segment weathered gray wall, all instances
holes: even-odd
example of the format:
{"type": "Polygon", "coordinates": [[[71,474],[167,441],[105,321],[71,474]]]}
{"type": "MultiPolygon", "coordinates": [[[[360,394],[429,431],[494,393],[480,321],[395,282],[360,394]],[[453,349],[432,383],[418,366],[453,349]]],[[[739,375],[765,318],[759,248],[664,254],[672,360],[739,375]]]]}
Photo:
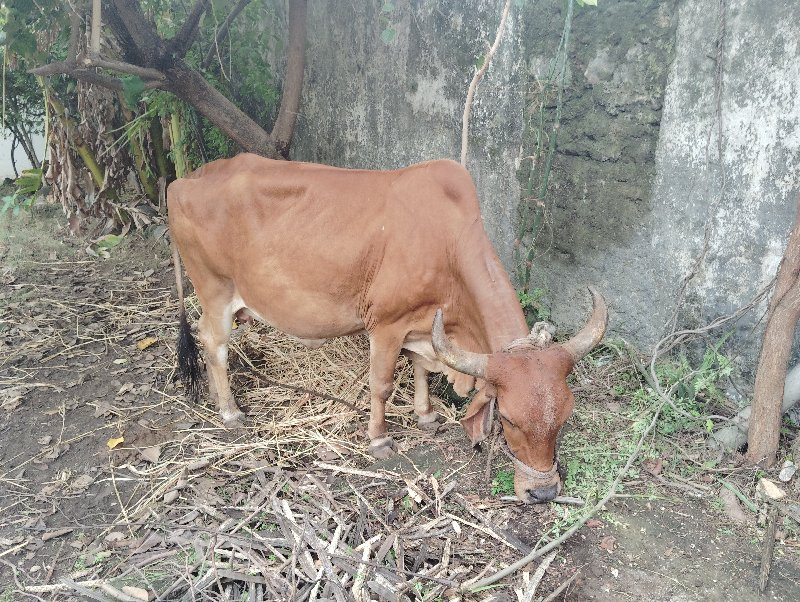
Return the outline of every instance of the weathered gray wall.
{"type": "MultiPolygon", "coordinates": [[[[800,14],[791,1],[749,2],[742,0],[603,0],[597,9],[576,9],[559,141],[547,199],[553,237],[539,237],[532,285],[544,289],[556,323],[566,330],[576,327],[586,310],[585,283],[597,283],[612,305],[612,331],[648,350],[659,337],[673,310],[677,289],[703,247],[707,223],[711,226],[706,257],[688,287],[681,323],[691,326],[727,313],[745,302],[774,275],[793,217],[794,200],[800,189],[800,14]],[[716,43],[722,31],[722,80],[716,86],[716,43]],[[719,20],[720,6],[725,8],[724,32],[719,20]]],[[[486,0],[431,2],[398,0],[394,10],[381,18],[381,2],[311,1],[306,78],[293,157],[351,167],[390,168],[437,157],[458,158],[463,102],[476,59],[493,39],[502,2],[486,0]],[[379,35],[387,25],[397,29],[396,39],[385,45],[379,35]]],[[[553,59],[563,24],[562,0],[539,0],[514,8],[499,53],[478,89],[471,127],[469,167],[476,180],[489,233],[509,269],[530,138],[526,109],[531,88],[553,59]]],[[[758,330],[750,334],[756,315],[741,322],[738,347],[748,368],[758,348],[758,330]]]]}
{"type": "MultiPolygon", "coordinates": [[[[310,3],[306,80],[293,153],[293,157],[346,167],[390,169],[433,158],[458,158],[460,154],[461,122],[465,93],[473,74],[476,59],[484,50],[484,40],[492,40],[499,18],[498,4],[491,0],[472,0],[468,2],[396,2],[394,10],[380,17],[381,2],[346,2],[332,0],[310,3]],[[397,31],[396,37],[389,45],[381,41],[380,34],[389,25],[397,31]]],[[[478,185],[485,222],[500,255],[506,262],[510,259],[516,212],[520,191],[514,172],[522,138],[523,96],[510,90],[520,89],[522,58],[516,14],[511,16],[505,40],[480,86],[473,112],[469,167],[478,185]]]]}
{"type": "MultiPolygon", "coordinates": [[[[668,73],[675,54],[676,1],[627,0],[600,2],[600,8],[575,11],[558,146],[545,202],[548,210],[546,226],[536,237],[538,259],[532,272],[532,286],[545,290],[545,300],[552,304],[554,320],[561,325],[576,326],[585,312],[586,283],[593,283],[604,292],[612,306],[612,328],[615,334],[646,347],[651,344],[661,324],[652,311],[656,297],[670,284],[642,280],[643,268],[658,269],[662,260],[653,251],[637,247],[641,241],[649,241],[652,234],[648,222],[654,213],[653,183],[656,176],[656,152],[668,73]]],[[[529,86],[542,77],[560,37],[564,20],[561,2],[528,3],[526,40],[529,86]]]]}

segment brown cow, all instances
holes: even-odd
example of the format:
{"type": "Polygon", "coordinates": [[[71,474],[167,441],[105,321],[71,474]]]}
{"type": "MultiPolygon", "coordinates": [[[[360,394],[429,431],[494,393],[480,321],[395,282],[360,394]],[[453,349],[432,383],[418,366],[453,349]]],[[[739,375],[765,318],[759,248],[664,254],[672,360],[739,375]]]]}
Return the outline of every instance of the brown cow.
{"type": "Polygon", "coordinates": [[[593,290],[593,313],[587,325],[571,341],[542,350],[528,343],[528,329],[515,292],[485,232],[473,181],[465,169],[453,161],[432,161],[393,171],[350,170],[306,163],[275,161],[247,153],[230,159],[215,161],[170,184],[167,197],[180,304],[179,364],[190,392],[198,391],[198,355],[184,315],[178,249],[203,309],[198,331],[205,350],[210,392],[227,426],[244,418],[232,397],[227,372],[227,347],[233,316],[257,318],[312,345],[328,339],[367,331],[370,344],[370,451],[379,458],[394,453],[385,419],[385,403],[392,390],[395,365],[401,351],[411,355],[415,384],[414,409],[422,426],[435,425],[438,417],[430,402],[427,381],[428,371],[447,371],[459,394],[465,395],[475,384],[478,390],[461,422],[474,444],[487,436],[496,400],[506,440],[515,460],[515,492],[524,502],[548,502],[561,491],[555,455],[556,437],[572,410],[573,399],[565,379],[577,361],[602,340],[608,313],[602,297],[593,290]]]}

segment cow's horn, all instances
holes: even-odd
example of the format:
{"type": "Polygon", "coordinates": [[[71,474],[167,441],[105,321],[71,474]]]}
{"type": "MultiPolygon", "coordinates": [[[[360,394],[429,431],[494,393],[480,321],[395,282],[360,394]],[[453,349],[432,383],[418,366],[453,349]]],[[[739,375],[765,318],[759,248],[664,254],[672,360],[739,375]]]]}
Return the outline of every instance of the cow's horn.
{"type": "Polygon", "coordinates": [[[454,370],[479,378],[485,379],[488,355],[466,351],[456,346],[444,333],[442,309],[437,309],[432,328],[432,345],[438,359],[454,370]]]}
{"type": "Polygon", "coordinates": [[[608,318],[608,311],[607,306],[601,294],[594,287],[588,286],[589,290],[592,296],[593,306],[592,314],[583,329],[562,345],[572,356],[576,363],[593,349],[602,340],[607,326],[608,318]]]}

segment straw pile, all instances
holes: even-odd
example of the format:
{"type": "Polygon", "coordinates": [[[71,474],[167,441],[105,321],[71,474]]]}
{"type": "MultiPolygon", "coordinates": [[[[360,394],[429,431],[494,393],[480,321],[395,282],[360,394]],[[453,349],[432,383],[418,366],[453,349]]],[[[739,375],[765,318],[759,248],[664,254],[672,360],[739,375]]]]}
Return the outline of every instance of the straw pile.
{"type": "MultiPolygon", "coordinates": [[[[100,575],[107,593],[130,580],[160,594],[159,600],[227,599],[270,600],[397,600],[432,599],[457,586],[492,560],[474,541],[488,536],[519,552],[528,551],[525,545],[490,524],[456,490],[454,474],[462,470],[468,457],[453,463],[455,470],[435,476],[418,472],[412,478],[398,472],[367,468],[372,461],[366,453],[368,341],[362,336],[334,340],[313,350],[264,325],[238,328],[231,343],[233,389],[248,416],[248,427],[236,432],[202,428],[190,421],[179,424],[173,441],[160,445],[144,469],[139,465],[116,466],[117,471],[128,470],[138,476],[137,494],[130,497],[117,525],[103,535],[126,555],[100,575]]],[[[411,363],[401,357],[386,415],[402,451],[431,436],[417,429],[412,409],[413,392],[411,363]]],[[[177,395],[172,400],[204,423],[219,424],[213,407],[188,407],[177,395]]],[[[455,409],[438,407],[451,422],[455,409]]]]}

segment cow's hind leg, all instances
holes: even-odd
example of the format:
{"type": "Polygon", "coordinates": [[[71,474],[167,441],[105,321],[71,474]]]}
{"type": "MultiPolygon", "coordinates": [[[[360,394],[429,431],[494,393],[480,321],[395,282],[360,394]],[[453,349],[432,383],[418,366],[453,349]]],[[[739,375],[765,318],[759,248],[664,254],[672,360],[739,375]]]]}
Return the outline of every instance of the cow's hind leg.
{"type": "Polygon", "coordinates": [[[413,365],[414,381],[414,410],[418,418],[418,425],[423,429],[432,431],[437,429],[440,423],[440,417],[431,405],[428,382],[428,377],[429,371],[424,358],[416,353],[410,352],[409,354],[413,365]]]}
{"type": "Polygon", "coordinates": [[[392,333],[384,332],[371,332],[370,337],[370,372],[369,376],[370,398],[370,415],[368,427],[368,435],[370,439],[369,451],[375,457],[381,459],[394,455],[396,447],[394,441],[387,433],[387,426],[385,418],[385,405],[394,388],[394,372],[401,347],[402,339],[398,340],[392,333]]]}
{"type": "Polygon", "coordinates": [[[230,387],[227,368],[228,352],[228,343],[231,331],[233,314],[230,303],[223,305],[216,303],[202,303],[203,307],[203,313],[199,321],[198,335],[204,346],[206,363],[209,380],[210,397],[216,403],[225,426],[229,427],[242,426],[244,415],[235,402],[230,387]]]}

